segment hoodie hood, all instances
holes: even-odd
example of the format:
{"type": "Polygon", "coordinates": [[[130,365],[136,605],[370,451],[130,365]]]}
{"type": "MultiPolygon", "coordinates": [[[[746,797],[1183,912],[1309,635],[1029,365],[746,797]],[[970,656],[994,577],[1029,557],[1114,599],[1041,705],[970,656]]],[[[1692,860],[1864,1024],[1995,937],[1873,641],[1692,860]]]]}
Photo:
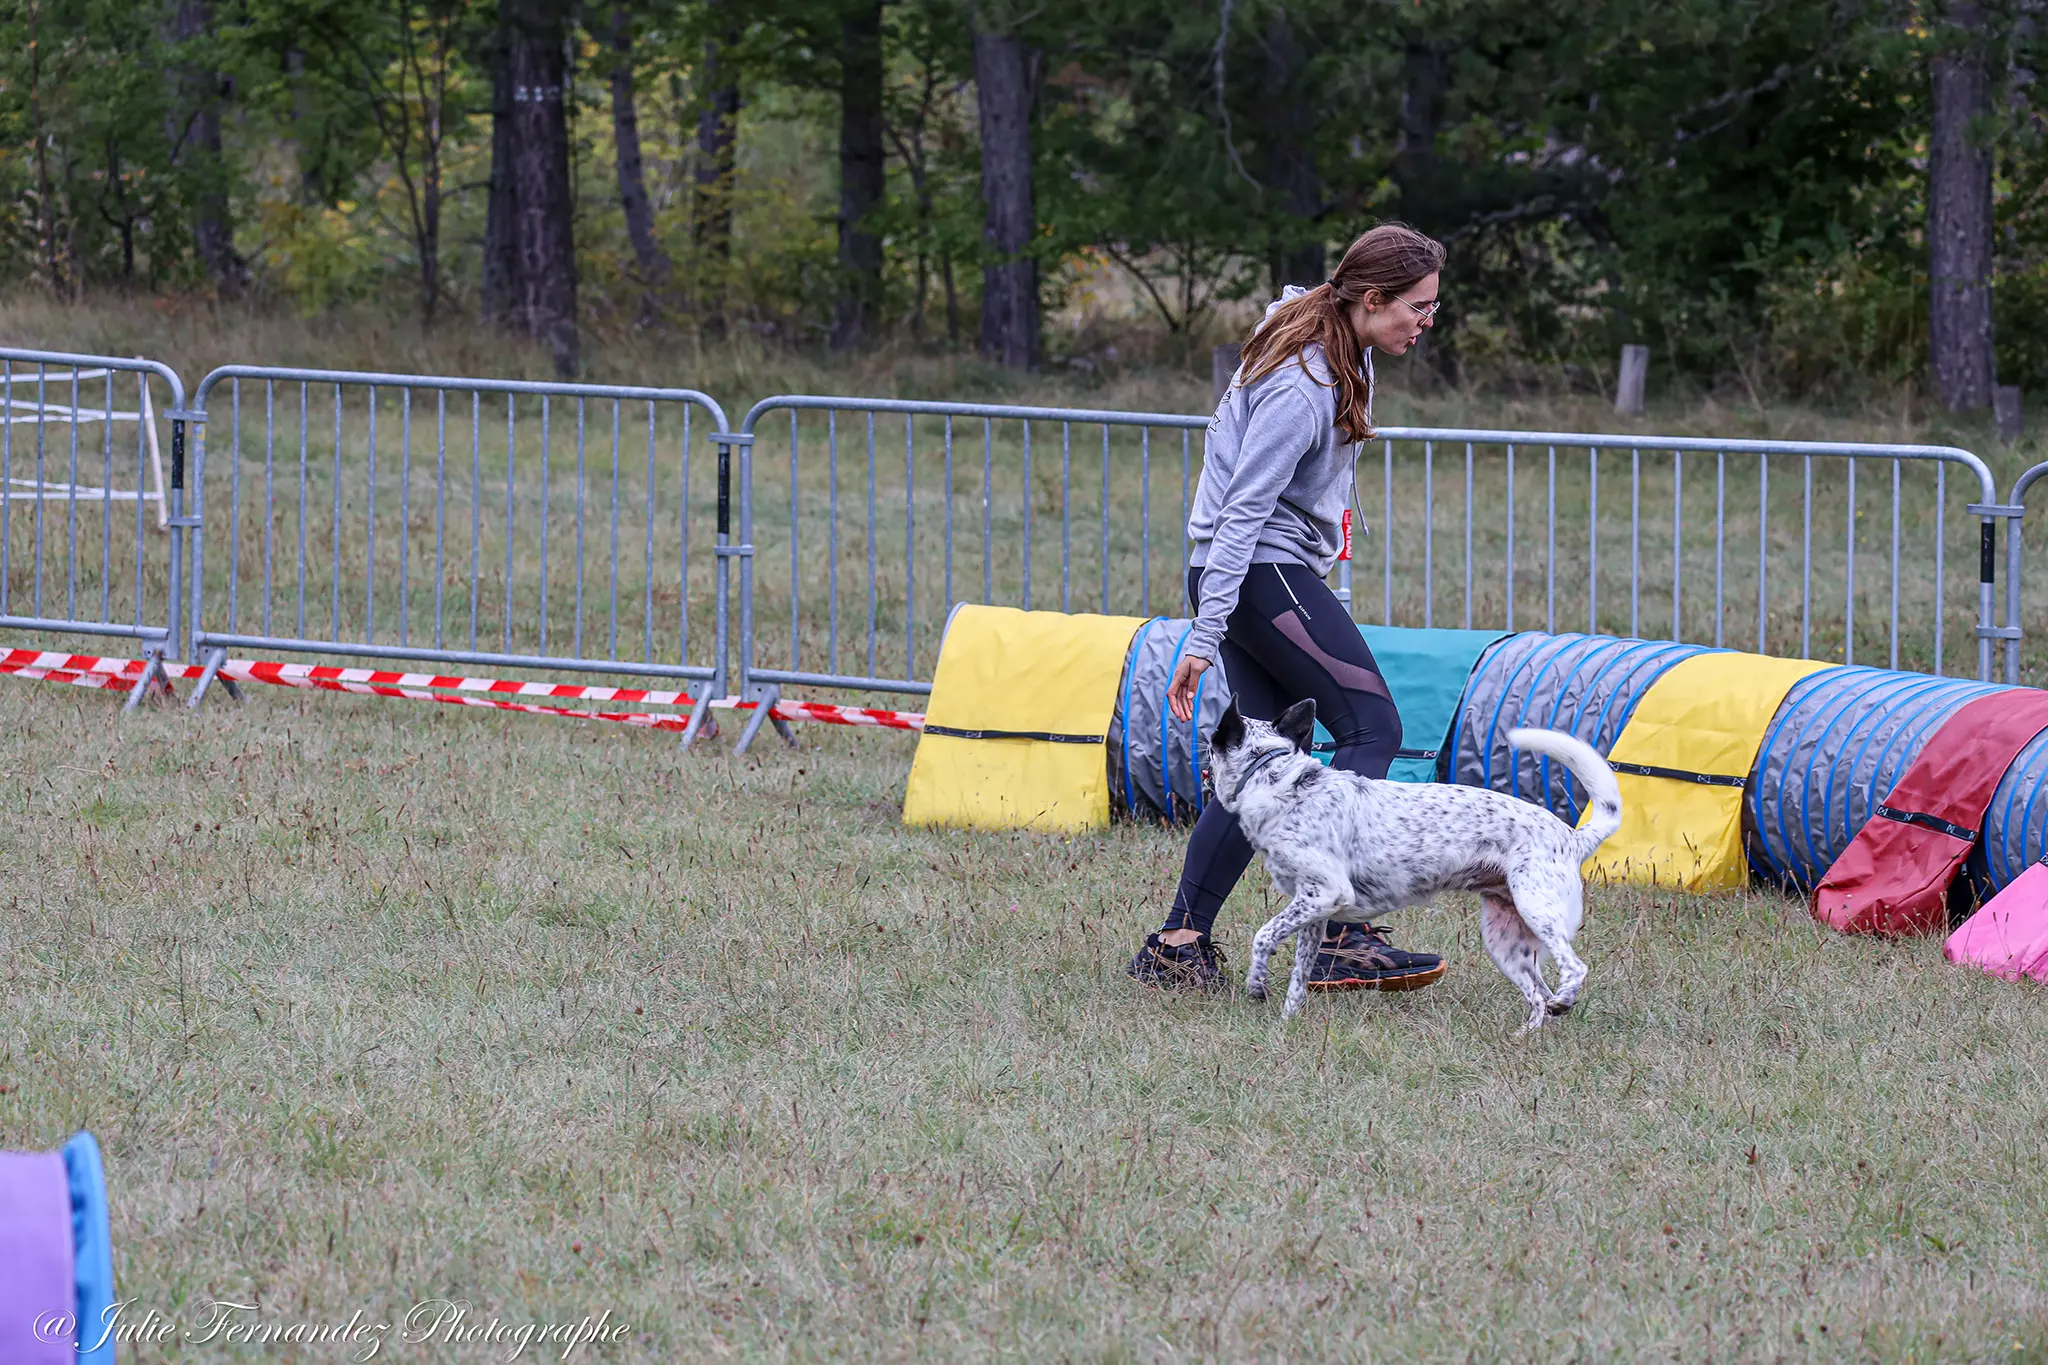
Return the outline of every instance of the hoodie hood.
{"type": "Polygon", "coordinates": [[[1305,287],[1297,285],[1286,285],[1279,297],[1268,305],[1262,318],[1262,323],[1270,318],[1282,305],[1311,291],[1305,287]]]}

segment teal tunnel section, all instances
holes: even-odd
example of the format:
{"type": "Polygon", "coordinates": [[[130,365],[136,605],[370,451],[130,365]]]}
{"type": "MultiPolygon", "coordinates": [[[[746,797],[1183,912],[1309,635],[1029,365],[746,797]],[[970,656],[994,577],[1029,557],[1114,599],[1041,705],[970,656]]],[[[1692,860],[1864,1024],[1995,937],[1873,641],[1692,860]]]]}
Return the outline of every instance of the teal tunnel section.
{"type": "MultiPolygon", "coordinates": [[[[1202,674],[1193,723],[1175,721],[1166,706],[1166,689],[1182,654],[1192,622],[1157,618],[1140,627],[1130,645],[1108,735],[1108,772],[1113,806],[1138,818],[1180,820],[1194,819],[1208,799],[1200,779],[1207,762],[1207,738],[1229,703],[1228,681],[1220,667],[1202,674]]],[[[1388,776],[1396,781],[1438,781],[1446,749],[1446,737],[1476,658],[1502,635],[1491,631],[1429,630],[1363,625],[1359,631],[1379,664],[1403,721],[1403,748],[1388,776]]],[[[1330,760],[1329,736],[1318,726],[1319,757],[1330,760]]]]}

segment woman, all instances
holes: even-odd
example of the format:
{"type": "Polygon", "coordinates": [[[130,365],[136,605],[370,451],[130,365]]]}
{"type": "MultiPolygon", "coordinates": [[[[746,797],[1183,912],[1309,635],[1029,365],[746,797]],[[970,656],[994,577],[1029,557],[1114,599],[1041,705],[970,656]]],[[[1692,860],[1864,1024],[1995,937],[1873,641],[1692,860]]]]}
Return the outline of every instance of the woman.
{"type": "MultiPolygon", "coordinates": [[[[1207,431],[1204,465],[1190,518],[1189,595],[1197,613],[1169,687],[1168,706],[1179,721],[1190,722],[1200,675],[1220,662],[1243,714],[1269,720],[1304,696],[1316,699],[1318,717],[1336,740],[1334,767],[1383,779],[1402,741],[1399,713],[1349,613],[1323,581],[1339,551],[1359,442],[1371,438],[1372,350],[1404,355],[1433,321],[1444,248],[1403,225],[1381,225],[1354,240],[1328,282],[1313,289],[1286,288],[1245,346],[1240,369],[1207,431]]],[[[1176,898],[1161,930],[1149,936],[1126,970],[1140,982],[1163,987],[1213,988],[1221,984],[1220,955],[1209,936],[1218,911],[1253,856],[1234,816],[1211,800],[1195,825],[1176,898]]],[[[1376,926],[1331,925],[1310,981],[1314,988],[1404,990],[1430,985],[1446,970],[1439,956],[1393,949],[1376,926]]]]}

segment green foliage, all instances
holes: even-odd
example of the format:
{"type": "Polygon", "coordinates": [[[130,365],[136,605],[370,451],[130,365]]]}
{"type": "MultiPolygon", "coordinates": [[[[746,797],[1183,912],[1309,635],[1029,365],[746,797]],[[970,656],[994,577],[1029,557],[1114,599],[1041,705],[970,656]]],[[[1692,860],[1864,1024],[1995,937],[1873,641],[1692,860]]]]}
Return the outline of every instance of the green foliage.
{"type": "MultiPolygon", "coordinates": [[[[1182,352],[1231,329],[1282,280],[1308,278],[1365,225],[1400,217],[1444,239],[1452,256],[1429,362],[1451,376],[1566,364],[1597,376],[1621,340],[1649,340],[1662,373],[1800,393],[1910,382],[1925,366],[1926,29],[1904,0],[1417,0],[1363,8],[1322,0],[1233,0],[1221,5],[1045,3],[980,7],[981,22],[1015,29],[1041,54],[1033,137],[1040,256],[1048,306],[1126,304],[1125,329],[1167,335],[1182,352]]],[[[491,0],[211,0],[198,32],[173,38],[194,0],[139,10],[118,0],[5,0],[0,18],[0,278],[78,291],[199,287],[193,216],[222,187],[257,288],[307,313],[374,298],[470,311],[477,293],[490,135],[491,0]],[[184,145],[194,99],[209,89],[222,100],[223,157],[210,161],[184,145]]],[[[685,327],[711,299],[756,331],[801,345],[823,338],[834,284],[839,47],[847,0],[661,0],[630,5],[634,86],[656,236],[678,280],[660,320],[685,327]],[[698,117],[728,81],[741,97],[730,254],[707,242],[698,117]]],[[[949,0],[892,0],[885,9],[884,319],[917,346],[970,346],[985,247],[969,8],[949,0]]],[[[2016,0],[1988,6],[2000,58],[1998,113],[1981,132],[1997,149],[1999,378],[2048,385],[2048,147],[2034,78],[2048,43],[2016,0]]],[[[635,316],[645,296],[618,202],[609,83],[611,5],[583,8],[570,101],[581,293],[596,322],[635,316]]]]}

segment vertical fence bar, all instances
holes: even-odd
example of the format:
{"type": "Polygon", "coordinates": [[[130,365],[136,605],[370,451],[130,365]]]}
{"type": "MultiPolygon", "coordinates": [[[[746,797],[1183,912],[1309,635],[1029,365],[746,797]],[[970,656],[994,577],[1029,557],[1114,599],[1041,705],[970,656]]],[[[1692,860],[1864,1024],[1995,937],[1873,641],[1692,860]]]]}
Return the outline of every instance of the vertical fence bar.
{"type": "Polygon", "coordinates": [[[791,604],[790,625],[791,638],[790,667],[794,671],[800,667],[800,577],[799,532],[800,513],[799,500],[799,412],[793,408],[789,410],[790,552],[790,600],[791,604]]]}
{"type": "MultiPolygon", "coordinates": [[[[658,514],[656,450],[657,408],[652,399],[646,403],[646,486],[644,520],[645,538],[643,584],[643,661],[651,663],[655,661],[653,584],[655,580],[655,543],[654,530],[658,514]]],[[[687,488],[682,502],[686,518],[688,509],[687,488]]],[[[683,610],[687,612],[687,597],[684,593],[683,610]]],[[[689,404],[684,404],[686,416],[689,404]]]]}
{"type": "Polygon", "coordinates": [[[1933,670],[1936,676],[1943,676],[1943,626],[1945,523],[1945,461],[1936,461],[1937,513],[1935,521],[1934,567],[1934,659],[1933,670]]]}
{"type": "Polygon", "coordinates": [[[1506,447],[1506,518],[1505,570],[1506,596],[1505,629],[1511,631],[1515,630],[1515,446],[1509,443],[1506,447]]]}
{"type": "Polygon", "coordinates": [[[364,641],[373,643],[375,627],[374,599],[377,491],[376,478],[378,387],[372,384],[368,389],[366,531],[364,641]]]}
{"type": "Polygon", "coordinates": [[[992,419],[984,418],[984,454],[982,508],[982,543],[981,550],[983,574],[983,604],[993,604],[993,576],[992,537],[993,498],[992,419]]]}
{"type": "Polygon", "coordinates": [[[617,659],[618,608],[621,424],[620,401],[614,396],[611,406],[610,556],[608,595],[608,659],[617,659]]]}
{"type": "Polygon", "coordinates": [[[1022,423],[1022,609],[1031,610],[1032,492],[1032,461],[1031,422],[1027,417],[1022,423]]]}
{"type": "Polygon", "coordinates": [[[1892,485],[1891,596],[1889,667],[1896,671],[1899,665],[1900,544],[1901,536],[1901,461],[1895,458],[1891,462],[1892,485]]]}
{"type": "Polygon", "coordinates": [[[297,555],[296,630],[299,639],[306,636],[307,547],[309,506],[309,385],[302,380],[299,385],[298,514],[297,555]]]}
{"type": "Polygon", "coordinates": [[[574,617],[572,631],[572,652],[580,658],[584,653],[582,641],[585,615],[585,580],[586,566],[585,543],[587,512],[586,503],[586,402],[580,395],[576,400],[575,504],[575,530],[574,617]]]}
{"type": "Polygon", "coordinates": [[[868,561],[867,676],[874,676],[876,664],[878,619],[877,574],[877,538],[876,451],[874,414],[866,414],[866,437],[867,509],[866,542],[868,561]]]}
{"type": "Polygon", "coordinates": [[[1062,612],[1070,611],[1071,523],[1071,423],[1062,420],[1061,427],[1061,554],[1060,599],[1062,612]]]}
{"type": "Polygon", "coordinates": [[[1672,593],[1672,640],[1683,641],[1682,620],[1682,529],[1683,451],[1673,450],[1673,536],[1672,559],[1673,576],[1672,593]]]}
{"type": "MultiPolygon", "coordinates": [[[[14,403],[12,357],[0,362],[0,379],[4,379],[8,421],[0,424],[0,614],[7,614],[10,592],[11,568],[11,508],[13,500],[12,438],[14,403]]],[[[141,603],[140,544],[138,539],[138,612],[141,603]]],[[[138,422],[138,471],[140,467],[141,428],[138,422]]],[[[140,382],[146,384],[149,376],[140,376],[140,382]]],[[[144,485],[138,478],[138,490],[144,485]]]]}
{"type": "MultiPolygon", "coordinates": [[[[679,558],[678,580],[679,594],[679,640],[678,663],[688,663],[690,628],[689,569],[690,521],[691,510],[690,489],[692,418],[690,405],[684,404],[679,460],[679,499],[678,522],[679,558]]],[[[714,593],[719,571],[714,568],[714,593]]],[[[652,418],[652,407],[650,403],[650,422],[652,418]]],[[[725,681],[722,677],[714,682],[725,681]]]]}
{"type": "Polygon", "coordinates": [[[1546,564],[1546,631],[1553,634],[1556,630],[1556,568],[1557,546],[1557,454],[1555,444],[1548,447],[1547,472],[1547,541],[1546,564]]]}
{"type": "Polygon", "coordinates": [[[1848,460],[1845,536],[1845,613],[1843,659],[1845,665],[1853,664],[1855,620],[1855,558],[1856,526],[1858,513],[1856,487],[1857,462],[1853,457],[1848,460]]]}
{"type": "Polygon", "coordinates": [[[905,528],[906,646],[906,676],[914,676],[916,669],[915,638],[914,545],[914,451],[913,416],[905,414],[905,426],[906,524],[905,528]]]}
{"type": "Polygon", "coordinates": [[[446,460],[446,389],[436,389],[436,496],[435,529],[435,649],[442,649],[444,636],[445,574],[446,460]]]}
{"type": "Polygon", "coordinates": [[[839,628],[839,501],[838,450],[836,424],[837,409],[827,409],[829,503],[830,519],[828,530],[828,670],[838,672],[837,647],[839,628]]]}
{"type": "Polygon", "coordinates": [[[1717,649],[1723,646],[1724,614],[1725,536],[1726,507],[1725,452],[1716,451],[1716,518],[1715,522],[1714,627],[1714,644],[1717,649]]]}
{"type": "Polygon", "coordinates": [[[46,459],[46,424],[42,416],[47,408],[47,365],[43,362],[37,362],[37,418],[35,423],[36,437],[33,559],[32,614],[39,617],[43,615],[43,593],[45,546],[44,520],[45,486],[47,480],[46,459]]]}
{"type": "Polygon", "coordinates": [[[1757,653],[1762,654],[1768,653],[1767,642],[1768,613],[1767,576],[1769,539],[1768,532],[1768,456],[1762,454],[1758,455],[1759,499],[1757,606],[1757,653]]]}
{"type": "Polygon", "coordinates": [[[544,654],[547,649],[549,618],[548,529],[550,517],[551,403],[548,394],[541,396],[540,430],[539,535],[539,650],[544,654]]]}
{"type": "Polygon", "coordinates": [[[1466,442],[1464,466],[1464,597],[1463,629],[1472,629],[1474,589],[1474,452],[1472,442],[1466,442]]]}
{"type": "Polygon", "coordinates": [[[408,616],[408,566],[411,417],[411,387],[401,388],[401,450],[400,515],[398,539],[398,555],[399,575],[398,598],[399,642],[402,648],[407,642],[408,616]]]}
{"type": "Polygon", "coordinates": [[[1423,624],[1425,629],[1433,627],[1433,442],[1424,440],[1424,507],[1423,530],[1424,539],[1423,624]]]}
{"type": "Polygon", "coordinates": [[[275,380],[265,380],[265,439],[263,559],[263,593],[262,632],[267,636],[274,634],[272,622],[274,585],[274,535],[275,505],[274,494],[275,380]]]}
{"type": "Polygon", "coordinates": [[[70,419],[68,423],[69,467],[69,486],[67,494],[67,562],[66,619],[76,619],[77,557],[77,498],[79,467],[78,434],[78,414],[79,388],[78,369],[74,364],[70,373],[70,419]]]}
{"type": "Polygon", "coordinates": [[[514,540],[515,518],[514,474],[516,463],[516,398],[509,392],[506,397],[505,542],[503,580],[502,651],[510,653],[512,645],[512,623],[514,616],[514,540]]]}
{"type": "Polygon", "coordinates": [[[1192,539],[1188,532],[1190,516],[1190,490],[1191,444],[1190,433],[1184,428],[1182,434],[1182,501],[1181,524],[1184,542],[1184,557],[1192,552],[1192,539]]]}
{"type": "Polygon", "coordinates": [[[239,528],[241,470],[239,377],[230,380],[231,406],[230,429],[230,496],[228,524],[228,596],[227,615],[229,632],[235,631],[238,614],[239,554],[240,539],[239,528]]]}
{"type": "MultiPolygon", "coordinates": [[[[101,429],[103,450],[102,513],[102,564],[101,568],[102,602],[100,621],[111,621],[111,594],[112,490],[114,486],[113,441],[115,387],[114,372],[110,368],[104,376],[101,429]]],[[[143,483],[137,482],[137,507],[142,503],[143,483]]],[[[4,499],[8,487],[0,482],[0,499],[4,499]]],[[[5,573],[4,564],[0,564],[0,575],[5,573]]]]}
{"type": "Polygon", "coordinates": [[[480,604],[481,496],[481,393],[473,390],[471,422],[472,442],[471,491],[471,542],[468,647],[471,652],[475,652],[480,604]]]}
{"type": "Polygon", "coordinates": [[[949,612],[954,600],[953,574],[954,570],[954,481],[953,458],[953,421],[950,415],[944,419],[943,440],[944,551],[944,591],[941,607],[949,612]]]}
{"type": "Polygon", "coordinates": [[[1141,485],[1141,615],[1150,618],[1150,569],[1151,549],[1150,526],[1150,426],[1141,428],[1140,474],[1141,485]]]}
{"type": "Polygon", "coordinates": [[[1641,468],[1640,448],[1631,447],[1630,557],[1630,637],[1641,638],[1640,611],[1641,558],[1640,554],[1641,468]]]}
{"type": "Polygon", "coordinates": [[[1599,448],[1589,448],[1588,571],[1588,634],[1598,634],[1598,474],[1599,448]]]}
{"type": "Polygon", "coordinates": [[[1384,561],[1383,574],[1383,623],[1389,626],[1393,624],[1392,600],[1393,536],[1393,459],[1391,438],[1383,441],[1383,473],[1384,481],[1383,498],[1382,537],[1384,561]]]}
{"type": "Polygon", "coordinates": [[[342,481],[341,474],[343,429],[342,386],[337,382],[334,386],[333,493],[332,559],[331,570],[331,639],[340,639],[339,611],[340,607],[342,516],[342,481]]]}
{"type": "MultiPolygon", "coordinates": [[[[135,625],[139,628],[143,624],[145,591],[145,563],[144,548],[145,526],[143,503],[139,496],[135,504],[135,625]]],[[[139,492],[145,485],[145,453],[148,442],[140,421],[138,412],[135,459],[136,487],[139,492]]],[[[144,387],[149,383],[150,376],[142,373],[138,377],[138,411],[141,405],[144,387]]],[[[5,554],[0,554],[0,580],[4,580],[7,569],[5,554]]],[[[168,498],[168,489],[162,491],[162,497],[168,498]]],[[[0,589],[0,600],[4,600],[4,589],[0,589]]],[[[5,499],[0,499],[0,508],[5,506],[5,499]]],[[[8,394],[11,401],[11,377],[8,394]]],[[[11,422],[6,428],[11,431],[11,422]]]]}
{"type": "Polygon", "coordinates": [[[1106,616],[1109,612],[1110,525],[1109,515],[1110,493],[1110,441],[1109,426],[1105,422],[1102,426],[1101,549],[1100,565],[1101,583],[1101,612],[1106,616]]]}
{"type": "Polygon", "coordinates": [[[1812,525],[1813,468],[1811,456],[1803,456],[1803,494],[1801,633],[1801,658],[1812,658],[1810,637],[1811,621],[1812,525]]]}

